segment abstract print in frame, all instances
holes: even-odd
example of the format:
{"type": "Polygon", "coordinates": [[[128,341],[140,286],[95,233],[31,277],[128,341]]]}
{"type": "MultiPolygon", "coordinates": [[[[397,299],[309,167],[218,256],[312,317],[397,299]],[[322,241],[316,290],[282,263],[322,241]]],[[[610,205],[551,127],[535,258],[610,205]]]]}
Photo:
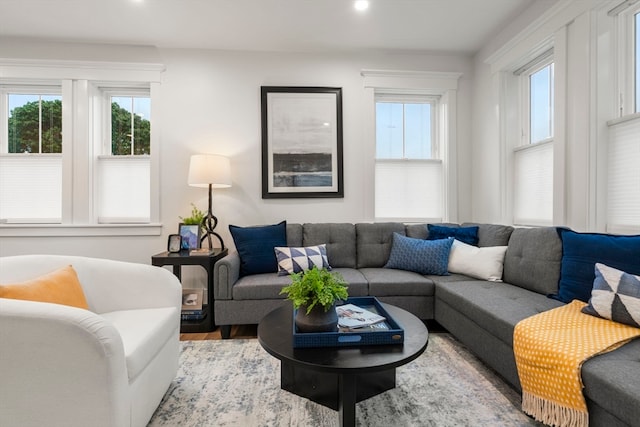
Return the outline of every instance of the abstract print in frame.
{"type": "Polygon", "coordinates": [[[261,90],[262,108],[262,198],[317,198],[344,197],[343,184],[342,110],[342,88],[320,87],[286,87],[262,86],[261,90]]]}

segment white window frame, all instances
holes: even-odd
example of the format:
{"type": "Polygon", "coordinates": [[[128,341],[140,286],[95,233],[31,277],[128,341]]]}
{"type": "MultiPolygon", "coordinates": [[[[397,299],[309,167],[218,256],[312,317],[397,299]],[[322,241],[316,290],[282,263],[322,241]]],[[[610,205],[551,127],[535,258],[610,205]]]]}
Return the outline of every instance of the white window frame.
{"type": "MultiPolygon", "coordinates": [[[[505,180],[503,192],[505,222],[520,226],[547,226],[558,222],[558,187],[560,183],[555,175],[557,162],[555,158],[558,150],[555,145],[557,116],[557,78],[554,53],[553,39],[548,39],[517,61],[515,66],[507,67],[499,74],[502,78],[500,86],[500,120],[501,138],[505,154],[503,167],[504,175],[509,178],[505,180]],[[517,210],[517,204],[524,200],[515,192],[519,184],[515,181],[517,176],[522,176],[516,168],[516,162],[521,162],[529,151],[532,156],[540,156],[542,150],[551,150],[552,162],[550,166],[553,176],[551,188],[552,212],[551,218],[533,218],[517,210]],[[530,76],[554,62],[553,83],[552,137],[534,142],[530,142],[530,76]]],[[[525,182],[520,186],[526,186],[525,182]]]]}
{"type": "Polygon", "coordinates": [[[640,2],[628,6],[628,2],[625,2],[607,12],[609,16],[616,17],[617,43],[617,77],[618,109],[616,118],[620,118],[631,115],[640,114],[640,111],[636,111],[636,104],[640,109],[640,100],[635,99],[636,90],[635,73],[635,63],[636,59],[635,54],[635,31],[640,31],[640,28],[635,29],[635,15],[640,13],[640,2]]]}
{"type": "MultiPolygon", "coordinates": [[[[389,167],[400,166],[405,170],[420,169],[427,174],[442,174],[442,161],[439,157],[439,130],[438,113],[440,96],[424,95],[412,93],[406,94],[382,89],[375,91],[375,104],[382,102],[401,104],[429,104],[431,108],[430,121],[431,137],[431,150],[429,158],[414,158],[406,156],[406,141],[403,128],[403,157],[377,157],[377,139],[376,147],[375,166],[377,171],[379,167],[389,167]]],[[[442,216],[423,216],[419,217],[399,216],[381,216],[374,206],[375,221],[414,222],[442,222],[442,216]]],[[[442,195],[443,189],[439,188],[440,194],[425,194],[427,199],[431,198],[433,203],[443,204],[442,195]]],[[[374,183],[374,191],[377,195],[377,187],[374,183]]],[[[406,195],[411,199],[416,195],[406,195]]],[[[380,179],[376,175],[376,180],[380,179]]]]}
{"type": "MultiPolygon", "coordinates": [[[[439,156],[442,162],[443,199],[442,216],[440,220],[445,221],[457,222],[458,218],[457,196],[458,192],[457,183],[457,91],[458,81],[462,74],[453,72],[390,71],[384,70],[362,70],[361,74],[364,79],[364,98],[367,108],[365,118],[365,139],[372,142],[366,145],[363,156],[368,166],[364,168],[366,177],[365,181],[365,217],[372,221],[383,221],[388,219],[375,218],[375,202],[374,193],[376,151],[375,140],[376,135],[375,124],[375,99],[376,93],[399,93],[412,95],[439,97],[439,102],[435,112],[439,125],[437,129],[437,134],[439,156]]],[[[435,160],[422,160],[427,162],[435,160]]]]}
{"type": "MultiPolygon", "coordinates": [[[[541,70],[550,65],[554,64],[553,49],[546,52],[542,55],[515,72],[513,73],[519,76],[521,94],[521,119],[520,117],[522,139],[520,145],[525,146],[537,143],[541,143],[552,142],[554,138],[554,110],[550,116],[552,136],[536,141],[532,141],[531,128],[531,76],[541,70]]],[[[554,66],[551,69],[551,80],[552,84],[551,91],[551,100],[552,106],[554,101],[554,89],[553,85],[554,75],[554,66]]]]}
{"type": "Polygon", "coordinates": [[[94,126],[94,120],[103,120],[92,115],[97,110],[93,100],[95,95],[94,88],[107,81],[118,87],[131,87],[147,85],[152,101],[152,111],[149,119],[153,122],[154,100],[160,96],[160,76],[165,67],[159,64],[135,64],[75,61],[58,62],[46,60],[0,61],[0,84],[49,85],[55,81],[61,85],[63,101],[63,181],[62,224],[12,224],[0,223],[0,237],[43,236],[115,236],[160,235],[163,227],[159,222],[159,184],[160,180],[158,151],[159,141],[158,132],[152,132],[151,139],[150,174],[150,220],[144,224],[136,223],[99,224],[95,207],[95,180],[96,169],[95,159],[100,152],[103,139],[94,126]]]}

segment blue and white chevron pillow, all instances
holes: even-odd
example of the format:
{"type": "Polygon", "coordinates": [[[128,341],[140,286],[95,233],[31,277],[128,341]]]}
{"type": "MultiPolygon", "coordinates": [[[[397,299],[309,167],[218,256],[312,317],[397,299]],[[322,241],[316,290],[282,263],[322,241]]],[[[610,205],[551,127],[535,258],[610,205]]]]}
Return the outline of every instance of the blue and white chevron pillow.
{"type": "Polygon", "coordinates": [[[320,269],[325,268],[330,270],[331,268],[328,262],[326,251],[326,244],[321,245],[305,247],[274,247],[278,265],[278,275],[288,275],[293,273],[297,273],[309,270],[315,266],[320,269]]]}
{"type": "Polygon", "coordinates": [[[595,263],[595,278],[592,290],[592,294],[588,305],[583,308],[581,312],[636,327],[640,327],[640,276],[636,276],[600,263],[595,263]]]}

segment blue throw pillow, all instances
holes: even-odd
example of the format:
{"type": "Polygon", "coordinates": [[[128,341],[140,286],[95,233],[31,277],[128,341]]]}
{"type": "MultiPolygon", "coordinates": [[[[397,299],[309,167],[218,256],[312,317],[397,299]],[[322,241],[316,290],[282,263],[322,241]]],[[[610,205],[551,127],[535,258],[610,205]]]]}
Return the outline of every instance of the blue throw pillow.
{"type": "Polygon", "coordinates": [[[280,224],[265,226],[241,227],[229,225],[229,229],[233,239],[240,258],[240,275],[244,276],[253,274],[277,272],[278,268],[274,248],[277,247],[286,246],[286,220],[279,223],[280,224]]]}
{"type": "Polygon", "coordinates": [[[478,245],[478,226],[462,227],[451,227],[428,224],[427,226],[429,231],[428,240],[437,240],[452,237],[462,242],[476,246],[478,245]]]}
{"type": "Polygon", "coordinates": [[[394,233],[391,251],[388,261],[384,267],[411,271],[425,275],[429,274],[434,275],[448,275],[448,265],[450,250],[454,240],[452,237],[446,239],[434,240],[427,240],[411,238],[394,233]]]}
{"type": "Polygon", "coordinates": [[[565,228],[557,228],[558,233],[562,241],[563,250],[558,294],[551,297],[567,303],[575,299],[588,302],[590,297],[595,277],[595,263],[601,263],[616,269],[621,270],[633,275],[640,275],[640,235],[630,236],[615,235],[596,233],[578,233],[565,228]]]}

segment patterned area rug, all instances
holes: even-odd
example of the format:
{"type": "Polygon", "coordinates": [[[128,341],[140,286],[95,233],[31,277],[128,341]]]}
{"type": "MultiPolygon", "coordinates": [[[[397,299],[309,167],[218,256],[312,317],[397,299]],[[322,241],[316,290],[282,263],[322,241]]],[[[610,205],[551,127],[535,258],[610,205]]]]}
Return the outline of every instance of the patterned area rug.
{"type": "MultiPolygon", "coordinates": [[[[338,413],[330,409],[280,389],[279,361],[264,351],[256,339],[183,342],[178,374],[148,425],[153,427],[258,426],[338,426],[338,413]]],[[[446,333],[431,333],[426,352],[414,361],[397,369],[396,388],[359,403],[356,408],[357,426],[438,426],[541,426],[520,411],[520,396],[473,356],[464,346],[446,333]]]]}

